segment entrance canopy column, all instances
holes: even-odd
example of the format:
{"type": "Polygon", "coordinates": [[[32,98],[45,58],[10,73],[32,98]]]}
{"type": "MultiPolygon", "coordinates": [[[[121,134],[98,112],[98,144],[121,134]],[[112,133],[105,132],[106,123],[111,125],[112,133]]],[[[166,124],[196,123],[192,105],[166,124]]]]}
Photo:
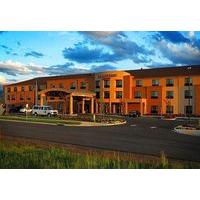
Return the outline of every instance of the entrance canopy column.
{"type": "Polygon", "coordinates": [[[82,102],[82,114],[86,113],[85,112],[85,99],[83,97],[82,102]]]}
{"type": "Polygon", "coordinates": [[[72,115],[73,113],[73,97],[71,93],[69,96],[69,114],[72,115]]]}
{"type": "Polygon", "coordinates": [[[94,114],[94,97],[92,97],[91,100],[91,113],[94,114]]]}

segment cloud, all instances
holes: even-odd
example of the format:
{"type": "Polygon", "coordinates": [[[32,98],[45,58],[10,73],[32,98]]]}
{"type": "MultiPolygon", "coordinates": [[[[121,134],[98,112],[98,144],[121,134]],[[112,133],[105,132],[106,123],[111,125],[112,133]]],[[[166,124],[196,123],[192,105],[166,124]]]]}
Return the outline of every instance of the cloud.
{"type": "Polygon", "coordinates": [[[49,75],[57,75],[70,74],[74,74],[87,73],[91,72],[89,70],[81,68],[74,66],[75,65],[71,62],[67,62],[69,63],[66,63],[62,65],[54,65],[49,67],[45,67],[44,70],[45,73],[49,75]]]}
{"type": "Polygon", "coordinates": [[[21,75],[40,74],[43,73],[43,68],[34,64],[30,64],[26,65],[18,62],[9,61],[1,62],[0,60],[0,72],[4,73],[8,75],[14,76],[21,75]]]}
{"type": "Polygon", "coordinates": [[[102,32],[79,32],[83,34],[86,40],[84,42],[76,44],[73,48],[67,48],[63,50],[64,58],[75,61],[81,63],[91,63],[110,62],[114,62],[129,59],[136,63],[145,63],[151,59],[146,56],[154,55],[154,51],[148,49],[143,46],[139,46],[135,41],[129,40],[127,36],[122,32],[102,32]],[[111,51],[106,52],[105,47],[111,51]]]}
{"type": "Polygon", "coordinates": [[[110,71],[118,69],[114,66],[110,65],[105,64],[107,65],[102,65],[96,66],[98,65],[93,65],[90,67],[90,71],[93,72],[97,72],[110,71]]]}
{"type": "Polygon", "coordinates": [[[178,44],[179,43],[189,43],[190,41],[189,39],[183,36],[180,32],[176,31],[160,31],[156,36],[155,34],[155,39],[159,41],[164,39],[165,40],[170,41],[170,42],[178,44]]]}
{"type": "Polygon", "coordinates": [[[66,48],[63,50],[63,54],[64,58],[81,63],[94,63],[103,62],[116,61],[117,59],[114,54],[109,54],[111,53],[104,52],[103,48],[99,48],[91,49],[89,47],[82,43],[78,43],[76,44],[75,44],[74,48],[66,48]]]}
{"type": "Polygon", "coordinates": [[[26,57],[31,56],[36,58],[40,58],[44,56],[44,54],[34,51],[30,51],[32,52],[28,52],[23,55],[26,57]]]}
{"type": "Polygon", "coordinates": [[[164,58],[166,58],[174,64],[176,65],[179,64],[191,65],[198,64],[200,63],[200,49],[191,45],[192,44],[183,43],[185,44],[179,45],[166,42],[168,41],[163,40],[159,42],[156,47],[159,49],[162,54],[164,58]]]}

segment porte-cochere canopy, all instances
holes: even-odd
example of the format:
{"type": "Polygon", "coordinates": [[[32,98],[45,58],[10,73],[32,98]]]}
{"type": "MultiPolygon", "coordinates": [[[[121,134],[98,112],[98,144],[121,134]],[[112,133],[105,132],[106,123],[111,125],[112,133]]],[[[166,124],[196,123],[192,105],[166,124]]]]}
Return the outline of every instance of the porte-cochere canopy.
{"type": "MultiPolygon", "coordinates": [[[[61,97],[62,95],[63,99],[63,103],[65,103],[65,110],[69,110],[69,114],[73,114],[75,109],[73,108],[80,105],[81,107],[81,112],[84,113],[85,113],[85,101],[87,101],[88,108],[89,111],[90,109],[90,113],[94,113],[94,99],[96,95],[96,93],[89,91],[73,90],[69,90],[62,88],[49,88],[51,89],[46,89],[39,92],[38,93],[40,96],[40,105],[43,105],[44,103],[44,98],[46,99],[47,96],[53,94],[55,94],[61,97]],[[89,100],[90,103],[88,103],[89,100]],[[74,102],[75,101],[77,102],[74,102]]],[[[54,102],[58,101],[55,99],[56,100],[51,100],[54,102]]]]}

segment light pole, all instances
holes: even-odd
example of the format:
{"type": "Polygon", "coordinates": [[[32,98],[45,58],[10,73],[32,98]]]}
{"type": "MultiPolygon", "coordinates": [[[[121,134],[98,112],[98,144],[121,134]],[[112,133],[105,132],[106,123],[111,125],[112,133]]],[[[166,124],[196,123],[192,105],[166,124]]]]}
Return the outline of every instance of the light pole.
{"type": "Polygon", "coordinates": [[[190,88],[191,80],[190,73],[191,67],[189,67],[191,66],[187,67],[188,73],[188,80],[189,78],[188,89],[189,94],[188,103],[189,109],[188,118],[188,122],[190,125],[190,116],[191,118],[190,114],[191,100],[191,86],[190,88]]]}

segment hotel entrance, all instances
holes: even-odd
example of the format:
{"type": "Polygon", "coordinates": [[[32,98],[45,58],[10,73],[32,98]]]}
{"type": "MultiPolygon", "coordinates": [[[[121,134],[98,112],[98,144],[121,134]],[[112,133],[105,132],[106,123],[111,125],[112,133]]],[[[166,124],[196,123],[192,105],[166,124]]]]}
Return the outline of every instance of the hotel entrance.
{"type": "Polygon", "coordinates": [[[43,90],[39,92],[40,98],[40,105],[48,105],[53,107],[53,108],[58,110],[60,114],[71,114],[69,115],[83,113],[81,114],[88,113],[94,113],[94,99],[96,94],[92,92],[73,91],[67,90],[60,88],[53,88],[49,89],[43,90]]]}

